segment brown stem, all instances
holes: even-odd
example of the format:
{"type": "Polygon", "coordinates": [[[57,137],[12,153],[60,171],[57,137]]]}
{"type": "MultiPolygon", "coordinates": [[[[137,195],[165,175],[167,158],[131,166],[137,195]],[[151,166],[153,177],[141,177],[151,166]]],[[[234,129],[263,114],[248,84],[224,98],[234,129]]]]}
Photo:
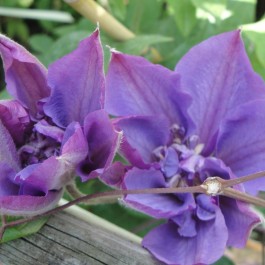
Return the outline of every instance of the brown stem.
{"type": "MultiPolygon", "coordinates": [[[[202,185],[197,186],[187,187],[160,188],[143,189],[131,190],[118,190],[99,193],[80,197],[70,202],[46,212],[42,214],[27,218],[18,220],[12,222],[6,223],[3,222],[1,230],[2,231],[9,227],[19,225],[38,219],[38,218],[50,215],[65,209],[76,204],[84,202],[91,200],[95,200],[101,198],[109,199],[113,199],[118,198],[124,195],[135,194],[160,194],[183,193],[202,193],[207,194],[207,189],[202,185]]],[[[244,177],[242,177],[240,182],[236,182],[229,180],[224,180],[220,178],[216,178],[222,185],[222,193],[221,195],[240,200],[242,201],[260,206],[265,207],[265,200],[252,196],[236,190],[227,186],[233,185],[247,181],[251,179],[257,178],[262,176],[262,172],[244,177]]]]}
{"type": "Polygon", "coordinates": [[[27,222],[33,221],[39,218],[53,214],[54,214],[67,208],[76,204],[81,203],[85,201],[102,197],[107,197],[111,199],[114,197],[114,198],[119,197],[123,195],[134,194],[158,194],[181,193],[205,193],[205,189],[199,186],[194,186],[194,187],[172,188],[162,188],[135,190],[118,190],[105,192],[89,195],[83,196],[61,206],[57,207],[42,214],[23,219],[22,219],[7,223],[2,227],[5,229],[14,226],[23,224],[27,222]]]}
{"type": "Polygon", "coordinates": [[[222,195],[232,198],[248,203],[253,204],[257,206],[260,206],[265,208],[265,200],[261,199],[262,198],[255,197],[245,193],[228,187],[224,189],[222,195]]]}
{"type": "Polygon", "coordinates": [[[259,172],[252,174],[241,177],[234,179],[227,180],[223,180],[222,184],[223,188],[229,187],[242,183],[249,181],[254,180],[258,178],[265,177],[265,171],[260,171],[262,172],[259,172]]]}
{"type": "Polygon", "coordinates": [[[67,185],[66,184],[66,189],[67,193],[71,196],[72,199],[76,199],[85,195],[86,194],[81,193],[77,188],[75,184],[76,183],[72,183],[67,185]]]}

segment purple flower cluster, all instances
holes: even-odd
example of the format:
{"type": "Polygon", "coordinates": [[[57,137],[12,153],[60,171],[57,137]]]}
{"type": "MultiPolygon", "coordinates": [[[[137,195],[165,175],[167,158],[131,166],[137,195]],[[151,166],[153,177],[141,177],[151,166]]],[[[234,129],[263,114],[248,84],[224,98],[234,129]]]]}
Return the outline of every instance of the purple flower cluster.
{"type": "MultiPolygon", "coordinates": [[[[262,80],[253,70],[245,52],[239,31],[228,32],[208,39],[190,50],[177,65],[175,71],[153,64],[142,58],[113,51],[105,85],[102,50],[96,30],[91,36],[81,42],[76,50],[51,64],[47,72],[39,61],[18,44],[0,35],[0,50],[4,64],[7,89],[15,100],[0,100],[0,213],[14,215],[33,215],[44,212],[53,207],[62,195],[63,187],[78,175],[85,181],[99,176],[106,183],[124,190],[196,186],[202,184],[207,178],[217,176],[227,180],[265,170],[265,86],[262,80]],[[112,161],[120,143],[119,153],[128,161],[127,165],[112,161]],[[110,122],[108,114],[115,116],[110,122]],[[123,136],[120,144],[121,131],[123,136]]],[[[165,219],[165,223],[150,231],[143,239],[143,245],[156,257],[167,264],[210,264],[220,258],[227,246],[244,247],[251,229],[261,220],[248,204],[225,197],[186,193],[188,194],[132,194],[124,196],[124,203],[155,218],[165,219]]],[[[253,194],[265,189],[265,182],[260,179],[233,188],[253,194]]]]}
{"type": "MultiPolygon", "coordinates": [[[[202,184],[207,178],[217,176],[228,180],[265,169],[265,86],[261,78],[253,71],[246,55],[239,31],[234,31],[213,37],[196,46],[187,53],[176,66],[175,71],[171,71],[158,65],[154,65],[142,58],[113,52],[106,81],[106,110],[111,114],[116,116],[115,125],[124,135],[120,151],[131,165],[122,169],[120,165],[116,165],[116,171],[122,178],[118,181],[110,178],[109,182],[117,185],[126,190],[135,189],[194,186],[202,184]]],[[[145,236],[142,244],[156,257],[167,264],[179,264],[184,265],[212,263],[221,257],[226,246],[243,247],[253,226],[259,222],[259,218],[247,204],[222,196],[209,196],[202,194],[146,194],[134,195],[130,194],[124,197],[124,202],[136,209],[156,218],[166,219],[168,221],[154,229],[145,236]]],[[[265,187],[265,181],[257,180],[247,183],[244,187],[239,185],[234,188],[254,194],[265,187]]]]}
{"type": "Polygon", "coordinates": [[[16,215],[37,215],[54,207],[62,196],[63,188],[66,184],[72,181],[77,172],[85,180],[96,177],[104,171],[112,161],[119,141],[119,134],[115,130],[102,106],[102,101],[104,96],[105,82],[103,70],[103,58],[101,45],[99,39],[99,33],[97,29],[91,36],[81,42],[76,50],[51,64],[48,70],[32,55],[21,46],[4,36],[0,35],[0,51],[3,59],[7,89],[14,99],[0,101],[0,210],[1,214],[16,215]]]}

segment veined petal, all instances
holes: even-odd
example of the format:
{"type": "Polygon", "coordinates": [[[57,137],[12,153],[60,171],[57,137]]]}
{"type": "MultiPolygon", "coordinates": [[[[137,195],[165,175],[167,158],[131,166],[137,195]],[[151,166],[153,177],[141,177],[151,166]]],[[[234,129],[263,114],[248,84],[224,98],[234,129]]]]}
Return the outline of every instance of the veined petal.
{"type": "Polygon", "coordinates": [[[224,216],[226,224],[228,231],[229,238],[228,239],[227,246],[238,247],[236,248],[241,248],[245,247],[247,241],[250,233],[253,228],[261,221],[257,214],[254,213],[247,204],[239,201],[221,196],[220,199],[220,207],[224,216]]]}
{"type": "Polygon", "coordinates": [[[173,72],[159,65],[154,65],[141,57],[122,54],[117,52],[113,52],[106,80],[106,100],[105,107],[108,112],[117,116],[142,115],[162,115],[165,119],[169,119],[172,124],[175,123],[185,126],[187,121],[186,112],[187,107],[190,103],[190,97],[179,90],[179,76],[173,72]]]}
{"type": "Polygon", "coordinates": [[[23,143],[26,128],[30,121],[29,115],[22,105],[17,101],[15,100],[0,100],[0,118],[3,124],[7,129],[12,137],[15,143],[19,145],[23,143]]]}
{"type": "Polygon", "coordinates": [[[206,264],[211,264],[220,258],[223,254],[225,249],[228,235],[223,215],[218,207],[216,210],[216,216],[213,220],[207,221],[197,221],[196,229],[197,231],[197,235],[193,237],[187,237],[181,236],[178,232],[178,225],[170,221],[166,224],[161,225],[154,229],[145,236],[142,243],[143,247],[147,248],[157,259],[170,265],[183,265],[206,264]]]}
{"type": "Polygon", "coordinates": [[[24,106],[28,108],[31,115],[36,116],[38,109],[37,105],[38,101],[49,96],[50,92],[49,88],[47,87],[46,80],[47,71],[43,65],[31,54],[24,48],[15,42],[8,38],[0,34],[0,52],[3,60],[5,73],[5,80],[7,84],[7,89],[12,96],[16,99],[20,101],[24,106]]]}
{"type": "MultiPolygon", "coordinates": [[[[195,208],[195,203],[192,195],[188,194],[181,194],[177,195],[173,194],[138,194],[134,195],[126,195],[124,199],[127,204],[138,210],[157,218],[168,218],[179,214],[189,209],[195,208]]],[[[165,179],[161,172],[153,169],[145,170],[134,168],[127,172],[124,178],[123,187],[128,190],[137,189],[160,188],[166,187],[165,179]]]]}
{"type": "Polygon", "coordinates": [[[31,216],[40,214],[45,212],[55,207],[59,200],[63,194],[63,189],[58,191],[50,191],[44,196],[17,195],[0,197],[0,215],[25,216],[31,216]]]}
{"type": "Polygon", "coordinates": [[[84,133],[88,143],[88,147],[89,151],[87,160],[82,162],[79,168],[79,174],[83,181],[99,176],[99,174],[103,173],[104,169],[108,167],[111,163],[114,157],[121,140],[121,133],[116,131],[115,131],[114,127],[109,118],[107,113],[103,110],[99,110],[91,113],[86,116],[84,123],[84,133]]]}
{"type": "Polygon", "coordinates": [[[139,161],[135,164],[134,162],[141,159],[146,164],[150,163],[154,161],[153,156],[153,151],[158,147],[166,145],[168,143],[170,135],[170,129],[168,121],[160,116],[161,117],[142,117],[133,117],[121,119],[117,121],[117,127],[122,131],[125,138],[121,145],[121,152],[125,154],[126,159],[128,159],[133,165],[137,165],[141,163],[139,161]],[[131,149],[135,149],[133,153],[131,149]]]}
{"type": "Polygon", "coordinates": [[[44,106],[45,113],[52,118],[55,123],[60,126],[65,127],[73,121],[76,121],[83,125],[84,119],[88,113],[101,108],[102,93],[104,92],[103,56],[102,53],[102,49],[99,38],[99,32],[97,29],[91,36],[81,41],[77,49],[53,63],[50,66],[48,70],[48,84],[52,91],[51,97],[44,106]]]}
{"type": "Polygon", "coordinates": [[[33,164],[26,167],[15,175],[15,183],[19,184],[21,187],[20,193],[23,195],[41,194],[48,194],[49,190],[59,190],[72,179],[73,175],[74,169],[73,165],[69,164],[65,161],[52,156],[41,163],[37,164],[33,164]]]}
{"type": "Polygon", "coordinates": [[[88,153],[88,146],[86,138],[83,132],[82,128],[78,122],[72,122],[66,129],[62,144],[61,154],[60,159],[64,160],[65,162],[70,164],[76,166],[82,161],[85,159],[88,153]]]}
{"type": "Polygon", "coordinates": [[[0,160],[1,164],[2,162],[7,164],[16,171],[18,171],[20,168],[20,164],[19,159],[17,154],[15,145],[11,136],[8,131],[5,127],[0,119],[0,160]]]}
{"type": "MultiPolygon", "coordinates": [[[[216,156],[223,160],[226,165],[230,167],[235,175],[239,177],[265,170],[265,100],[257,100],[244,105],[231,113],[226,120],[222,123],[217,143],[216,156]]],[[[252,194],[256,194],[260,190],[265,190],[265,184],[264,179],[260,178],[252,181],[246,182],[244,184],[246,191],[252,194]]]]}
{"type": "Polygon", "coordinates": [[[191,49],[181,60],[176,67],[176,72],[181,75],[181,88],[189,93],[194,99],[191,106],[188,111],[197,128],[195,134],[199,135],[200,139],[205,145],[204,154],[208,154],[212,152],[214,148],[220,122],[227,114],[229,110],[251,100],[265,97],[265,86],[262,80],[253,70],[244,49],[244,45],[240,37],[240,31],[236,31],[225,33],[212,37],[191,49]]]}
{"type": "Polygon", "coordinates": [[[36,130],[37,131],[43,135],[47,136],[55,140],[60,143],[62,140],[64,136],[64,131],[60,128],[56,126],[51,125],[44,119],[42,120],[41,120],[34,125],[34,127],[36,130]]]}

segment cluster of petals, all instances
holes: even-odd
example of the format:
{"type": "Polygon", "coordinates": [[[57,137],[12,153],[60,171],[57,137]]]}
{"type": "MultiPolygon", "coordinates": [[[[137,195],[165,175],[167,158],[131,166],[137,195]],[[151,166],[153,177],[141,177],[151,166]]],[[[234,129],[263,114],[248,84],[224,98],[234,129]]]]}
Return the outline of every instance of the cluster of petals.
{"type": "Polygon", "coordinates": [[[62,195],[64,187],[78,174],[84,181],[99,175],[110,165],[116,150],[120,135],[115,130],[103,108],[103,102],[105,87],[102,48],[100,43],[98,29],[91,36],[83,40],[74,51],[51,64],[47,70],[37,59],[24,48],[7,37],[0,35],[0,50],[5,72],[6,89],[14,99],[0,101],[0,215],[34,215],[42,213],[54,207],[62,195]]]}
{"type": "MultiPolygon", "coordinates": [[[[246,54],[239,30],[215,36],[195,46],[179,61],[174,71],[155,65],[140,57],[132,56],[113,51],[106,80],[105,109],[116,118],[114,122],[116,128],[124,133],[120,149],[121,155],[128,161],[128,165],[115,164],[104,177],[107,183],[125,190],[170,187],[182,187],[200,185],[208,177],[218,176],[224,179],[230,179],[265,170],[265,86],[262,79],[253,70],[246,54]]],[[[191,265],[196,264],[211,264],[222,256],[226,247],[244,247],[251,230],[261,219],[246,203],[222,196],[208,196],[203,194],[131,194],[124,197],[124,202],[137,210],[159,219],[165,219],[164,223],[153,229],[144,237],[142,244],[157,258],[167,264],[191,265]]],[[[264,180],[258,179],[233,188],[253,194],[265,188],[264,180]]]]}

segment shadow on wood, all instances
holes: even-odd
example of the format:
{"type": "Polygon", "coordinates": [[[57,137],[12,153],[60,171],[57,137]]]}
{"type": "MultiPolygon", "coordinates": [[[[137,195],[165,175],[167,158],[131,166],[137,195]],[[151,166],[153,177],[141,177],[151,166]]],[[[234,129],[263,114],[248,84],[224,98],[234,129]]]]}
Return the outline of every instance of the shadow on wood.
{"type": "Polygon", "coordinates": [[[102,264],[113,265],[159,265],[161,263],[153,259],[149,253],[138,245],[96,226],[93,226],[65,212],[60,213],[51,217],[47,224],[36,234],[0,245],[0,265],[43,265],[47,264],[52,265],[98,265],[102,264]]]}

